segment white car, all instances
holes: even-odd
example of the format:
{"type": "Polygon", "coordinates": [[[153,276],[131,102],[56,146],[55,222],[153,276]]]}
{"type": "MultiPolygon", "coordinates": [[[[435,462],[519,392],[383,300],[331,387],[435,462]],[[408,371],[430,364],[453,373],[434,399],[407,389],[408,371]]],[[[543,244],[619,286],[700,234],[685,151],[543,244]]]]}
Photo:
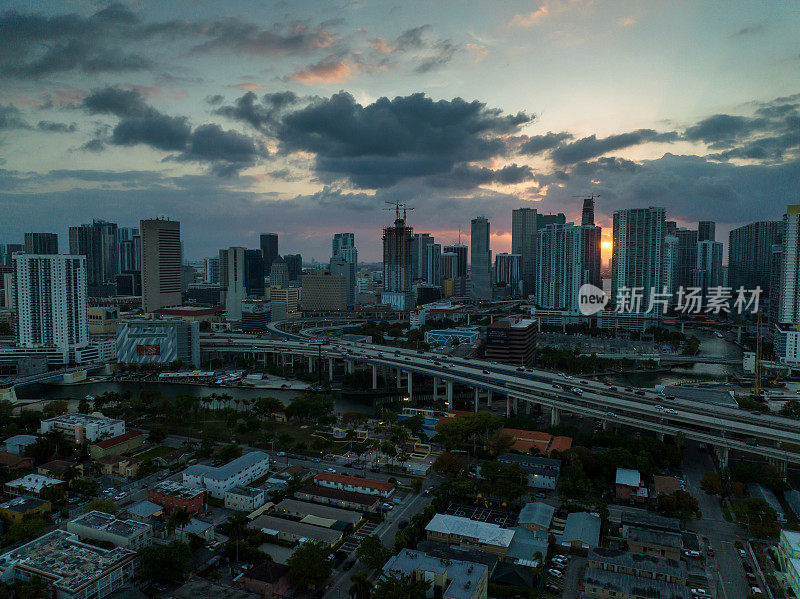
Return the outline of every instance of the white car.
{"type": "Polygon", "coordinates": [[[698,597],[709,597],[711,596],[709,592],[704,588],[693,588],[689,590],[691,590],[692,594],[698,597]]]}
{"type": "Polygon", "coordinates": [[[754,595],[761,595],[762,593],[761,589],[759,587],[753,586],[751,588],[751,594],[754,595]]]}
{"type": "Polygon", "coordinates": [[[556,569],[552,568],[548,570],[548,574],[556,578],[563,578],[563,573],[556,569]]]}
{"type": "Polygon", "coordinates": [[[616,418],[616,414],[614,412],[608,411],[607,413],[606,411],[606,416],[612,418],[616,418]]]}
{"type": "Polygon", "coordinates": [[[660,405],[654,405],[655,409],[659,411],[663,411],[664,409],[664,407],[660,405]]]}
{"type": "Polygon", "coordinates": [[[668,408],[664,410],[665,413],[673,415],[677,415],[679,413],[675,410],[670,408],[668,408]]]}
{"type": "Polygon", "coordinates": [[[582,395],[583,391],[579,388],[575,387],[574,386],[571,390],[573,394],[580,395],[582,395]]]}
{"type": "Polygon", "coordinates": [[[330,473],[334,473],[336,472],[335,468],[334,468],[328,467],[330,468],[326,468],[325,471],[330,473]]]}
{"type": "Polygon", "coordinates": [[[686,557],[698,558],[701,556],[700,555],[699,551],[693,550],[684,550],[683,553],[686,557]]]}

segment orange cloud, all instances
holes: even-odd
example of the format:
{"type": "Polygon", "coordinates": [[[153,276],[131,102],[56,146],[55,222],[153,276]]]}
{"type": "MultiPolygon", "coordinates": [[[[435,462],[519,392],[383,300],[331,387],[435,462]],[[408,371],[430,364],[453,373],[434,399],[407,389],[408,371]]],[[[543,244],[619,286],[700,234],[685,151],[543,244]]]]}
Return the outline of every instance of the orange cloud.
{"type": "Polygon", "coordinates": [[[548,15],[549,11],[548,7],[545,5],[541,5],[538,9],[529,13],[516,15],[510,20],[510,24],[514,26],[525,27],[529,27],[535,24],[548,15]]]}
{"type": "Polygon", "coordinates": [[[377,52],[383,54],[389,54],[393,53],[397,50],[390,45],[382,38],[377,38],[370,40],[371,49],[377,52]]]}
{"type": "Polygon", "coordinates": [[[241,90],[249,91],[261,89],[266,89],[266,86],[261,84],[251,83],[241,83],[233,86],[241,90]]]}
{"type": "Polygon", "coordinates": [[[467,50],[473,53],[475,63],[481,62],[488,54],[488,51],[484,45],[477,44],[471,43],[467,43],[466,46],[467,50]]]}
{"type": "Polygon", "coordinates": [[[332,61],[315,64],[287,76],[286,78],[290,80],[306,83],[333,83],[345,81],[350,78],[353,72],[352,67],[342,61],[332,61]]]}

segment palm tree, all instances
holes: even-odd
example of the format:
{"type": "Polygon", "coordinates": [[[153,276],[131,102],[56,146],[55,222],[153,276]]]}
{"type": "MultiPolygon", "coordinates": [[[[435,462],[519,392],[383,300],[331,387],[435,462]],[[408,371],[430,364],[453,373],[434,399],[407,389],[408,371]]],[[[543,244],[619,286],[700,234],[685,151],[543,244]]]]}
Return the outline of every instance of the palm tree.
{"type": "MultiPolygon", "coordinates": [[[[192,520],[192,514],[184,507],[180,507],[171,513],[168,518],[168,528],[174,529],[178,528],[181,534],[184,529],[192,520]]],[[[182,534],[178,535],[182,537],[182,534]]]]}
{"type": "Polygon", "coordinates": [[[353,576],[351,580],[352,582],[348,592],[351,599],[370,599],[372,594],[372,585],[369,581],[366,572],[360,571],[353,576]]]}
{"type": "Polygon", "coordinates": [[[412,574],[410,575],[392,575],[381,580],[375,587],[375,595],[384,599],[425,599],[431,585],[431,581],[419,580],[412,574]]]}

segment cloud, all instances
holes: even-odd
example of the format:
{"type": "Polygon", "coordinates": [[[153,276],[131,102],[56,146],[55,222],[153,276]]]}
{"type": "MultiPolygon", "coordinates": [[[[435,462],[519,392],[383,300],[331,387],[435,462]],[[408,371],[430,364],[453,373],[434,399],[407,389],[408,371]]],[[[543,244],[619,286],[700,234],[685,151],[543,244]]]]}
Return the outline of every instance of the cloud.
{"type": "Polygon", "coordinates": [[[120,118],[129,117],[144,117],[159,114],[154,109],[147,105],[141,93],[135,89],[126,90],[116,87],[106,87],[92,92],[82,100],[81,105],[89,114],[112,114],[120,118]]]}
{"type": "Polygon", "coordinates": [[[640,129],[632,132],[613,135],[598,139],[594,134],[576,141],[556,147],[551,153],[551,157],[556,164],[562,165],[575,163],[599,156],[609,152],[648,142],[664,142],[669,143],[677,140],[679,135],[675,132],[660,133],[651,129],[640,129]]]}
{"type": "Polygon", "coordinates": [[[188,118],[183,116],[175,117],[162,114],[155,114],[141,117],[127,117],[122,119],[113,130],[110,142],[115,145],[130,146],[140,144],[144,144],[154,148],[166,151],[175,151],[184,149],[190,137],[191,129],[188,118]]]}
{"type": "Polygon", "coordinates": [[[28,123],[22,118],[22,114],[20,110],[11,104],[4,105],[0,103],[0,130],[23,129],[29,128],[28,123]]]}
{"type": "Polygon", "coordinates": [[[70,133],[75,131],[77,127],[75,123],[68,124],[50,121],[42,120],[37,123],[37,129],[41,131],[59,133],[70,133]]]}
{"type": "Polygon", "coordinates": [[[328,47],[334,43],[336,36],[323,28],[310,28],[304,25],[296,24],[283,31],[277,25],[271,29],[262,29],[253,23],[245,23],[237,19],[229,18],[208,24],[199,30],[208,40],[194,46],[194,51],[201,52],[217,49],[222,49],[249,54],[264,56],[271,56],[285,54],[301,54],[328,47]]]}
{"type": "Polygon", "coordinates": [[[763,24],[754,24],[756,25],[747,26],[740,29],[733,34],[732,33],[732,37],[739,37],[748,36],[756,34],[763,32],[765,28],[763,24]]]}
{"type": "Polygon", "coordinates": [[[553,149],[565,141],[573,138],[572,134],[565,132],[554,133],[549,132],[544,135],[530,136],[520,147],[520,152],[524,154],[534,155],[544,151],[553,149]]]}
{"type": "Polygon", "coordinates": [[[285,80],[291,80],[306,83],[336,83],[344,81],[350,78],[353,73],[353,68],[343,60],[324,60],[313,65],[308,66],[299,71],[290,74],[285,77],[285,80]]]}
{"type": "Polygon", "coordinates": [[[259,130],[267,131],[277,124],[278,116],[287,108],[297,103],[300,99],[292,92],[287,91],[266,94],[259,100],[257,95],[251,91],[238,98],[232,106],[222,106],[214,111],[214,114],[221,115],[236,121],[244,122],[259,130]]]}
{"type": "Polygon", "coordinates": [[[528,13],[518,14],[511,18],[509,25],[517,27],[529,27],[538,23],[550,13],[547,5],[541,5],[539,8],[528,13]]]}
{"type": "Polygon", "coordinates": [[[714,147],[725,147],[731,145],[737,140],[749,135],[763,127],[767,121],[762,119],[728,115],[729,114],[717,114],[706,118],[686,129],[684,135],[689,141],[701,141],[714,147]]]}
{"type": "Polygon", "coordinates": [[[212,172],[221,176],[229,176],[237,173],[243,168],[253,165],[259,157],[266,155],[266,151],[257,144],[250,137],[231,130],[224,130],[217,124],[207,124],[198,127],[191,133],[187,150],[178,158],[183,161],[203,161],[210,162],[212,166],[212,172]]]}
{"type": "Polygon", "coordinates": [[[427,46],[425,38],[426,33],[430,31],[431,27],[429,24],[424,25],[409,29],[400,34],[397,39],[395,45],[396,49],[400,51],[404,51],[423,48],[427,46]]]}
{"type": "Polygon", "coordinates": [[[496,170],[468,165],[458,165],[449,173],[445,175],[437,175],[427,180],[430,185],[437,187],[460,188],[469,189],[480,186],[494,183],[504,185],[509,185],[531,180],[534,178],[532,169],[526,165],[513,164],[496,170]]]}
{"type": "Polygon", "coordinates": [[[390,186],[403,179],[448,173],[458,164],[484,160],[506,154],[508,145],[503,136],[515,133],[532,119],[523,113],[507,115],[478,101],[469,102],[459,99],[434,101],[421,93],[390,99],[384,97],[366,106],[357,103],[351,94],[340,92],[328,98],[313,100],[307,105],[284,114],[275,130],[282,153],[309,152],[315,155],[314,170],[324,182],[346,179],[358,187],[375,188],[390,186]]]}
{"type": "Polygon", "coordinates": [[[266,89],[265,85],[254,83],[241,83],[234,86],[234,87],[244,91],[248,91],[266,89]]]}

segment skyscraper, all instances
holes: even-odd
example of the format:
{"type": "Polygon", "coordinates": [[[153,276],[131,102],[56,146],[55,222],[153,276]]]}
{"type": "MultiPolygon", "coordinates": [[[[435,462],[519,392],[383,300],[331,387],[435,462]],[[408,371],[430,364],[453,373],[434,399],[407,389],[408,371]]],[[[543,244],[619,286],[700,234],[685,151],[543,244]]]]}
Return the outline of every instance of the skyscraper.
{"type": "Polygon", "coordinates": [[[288,266],[285,261],[279,255],[273,262],[270,271],[270,290],[275,289],[283,289],[288,288],[290,279],[288,266]]]}
{"type": "Polygon", "coordinates": [[[668,294],[674,294],[677,290],[678,255],[679,243],[678,237],[674,235],[665,235],[664,239],[663,266],[663,286],[668,294]]]}
{"type": "Polygon", "coordinates": [[[545,227],[550,224],[566,224],[566,219],[565,214],[561,213],[556,213],[554,214],[538,214],[537,219],[537,230],[541,229],[545,227]]]}
{"type": "Polygon", "coordinates": [[[676,229],[676,236],[678,239],[678,245],[675,263],[675,288],[680,287],[688,288],[693,285],[693,273],[696,267],[698,235],[698,231],[681,228],[676,229]]]}
{"type": "Polygon", "coordinates": [[[528,295],[535,293],[537,266],[537,243],[538,217],[537,210],[532,208],[520,208],[512,211],[512,253],[520,256],[520,265],[523,284],[523,294],[528,295]]]}
{"type": "Polygon", "coordinates": [[[434,237],[427,233],[419,233],[413,235],[411,249],[412,281],[426,279],[428,267],[428,258],[427,247],[434,243],[434,237]]]}
{"type": "Polygon", "coordinates": [[[260,235],[260,245],[264,263],[264,274],[268,276],[271,265],[275,258],[279,255],[278,240],[278,233],[265,233],[260,235]]]}
{"type": "Polygon", "coordinates": [[[578,308],[578,293],[581,286],[586,283],[597,284],[599,277],[601,228],[594,226],[576,226],[572,223],[548,225],[539,231],[538,236],[537,300],[537,304],[543,308],[565,310],[576,312],[578,308]]]}
{"type": "Polygon", "coordinates": [[[24,238],[25,239],[24,250],[25,254],[58,254],[58,236],[54,233],[25,233],[24,238]]]}
{"type": "Polygon", "coordinates": [[[141,239],[139,229],[134,227],[118,227],[116,233],[118,259],[119,263],[119,272],[141,271],[141,239]]]}
{"type": "Polygon", "coordinates": [[[425,247],[426,253],[426,264],[425,281],[430,285],[441,286],[441,262],[442,248],[441,244],[431,243],[425,247]]]}
{"type": "Polygon", "coordinates": [[[458,268],[458,257],[455,253],[449,252],[443,252],[440,257],[440,276],[442,281],[449,279],[455,280],[457,278],[458,268]]]}
{"type": "Polygon", "coordinates": [[[69,254],[86,256],[86,266],[88,291],[90,296],[106,295],[109,289],[108,285],[113,285],[116,275],[119,271],[117,237],[117,224],[94,218],[93,223],[70,227],[69,232],[69,254]]]}
{"type": "Polygon", "coordinates": [[[476,299],[492,299],[491,274],[490,225],[489,221],[484,217],[478,217],[471,220],[470,261],[470,275],[472,283],[472,296],[476,299]]]}
{"type": "Polygon", "coordinates": [[[16,331],[18,344],[24,348],[53,347],[64,351],[64,362],[75,362],[74,350],[88,346],[88,327],[86,273],[86,258],[81,255],[41,255],[17,254],[13,257],[14,269],[14,293],[16,313],[16,331]]]}
{"type": "Polygon", "coordinates": [[[348,286],[347,297],[348,305],[354,305],[355,301],[355,291],[358,255],[353,233],[337,233],[332,240],[332,253],[330,267],[330,272],[333,274],[345,274],[345,281],[348,286]],[[333,262],[338,259],[348,266],[337,265],[336,272],[334,273],[333,262]],[[346,274],[341,271],[346,268],[348,271],[346,274]]]}
{"type": "Polygon", "coordinates": [[[508,287],[512,296],[516,296],[520,294],[521,273],[521,255],[514,253],[498,253],[495,258],[495,284],[508,287]]]}
{"type": "Polygon", "coordinates": [[[340,277],[344,279],[344,284],[346,292],[346,303],[349,307],[355,304],[355,297],[356,275],[355,264],[348,261],[344,254],[338,254],[331,259],[330,266],[330,274],[335,277],[340,277]]]}
{"type": "Polygon", "coordinates": [[[413,232],[412,227],[406,226],[405,218],[399,216],[399,211],[393,226],[383,228],[383,291],[392,293],[397,292],[407,293],[411,291],[412,277],[411,251],[413,232]]]}
{"type": "Polygon", "coordinates": [[[180,234],[180,222],[162,219],[152,219],[140,221],[142,255],[142,308],[145,313],[152,312],[158,309],[182,304],[181,291],[182,258],[180,234]]]}
{"type": "Polygon", "coordinates": [[[584,198],[583,202],[582,215],[581,226],[595,226],[594,205],[594,193],[588,198],[584,198]]]}
{"type": "MultiPolygon", "coordinates": [[[[245,287],[247,296],[261,297],[265,297],[265,288],[264,263],[261,251],[254,249],[247,249],[245,252],[245,287]]],[[[279,255],[275,260],[280,259],[279,255]]]]}
{"type": "Polygon", "coordinates": [[[220,262],[219,257],[204,258],[204,279],[206,283],[220,283],[220,262]]]}
{"type": "Polygon", "coordinates": [[[619,290],[623,288],[640,288],[645,298],[649,298],[651,289],[659,293],[663,291],[663,244],[665,225],[665,209],[660,207],[620,210],[613,213],[613,238],[612,261],[611,302],[616,302],[619,290]]]}
{"type": "Polygon", "coordinates": [[[693,286],[701,288],[703,297],[707,296],[710,288],[718,287],[722,285],[722,260],[723,248],[722,243],[709,240],[698,241],[697,248],[697,254],[696,267],[693,278],[693,286]]]}
{"type": "Polygon", "coordinates": [[[302,273],[302,258],[301,254],[286,254],[283,258],[288,270],[288,276],[290,281],[299,281],[302,273]]]}
{"type": "Polygon", "coordinates": [[[2,258],[3,258],[1,266],[8,267],[13,267],[12,257],[14,253],[20,252],[20,253],[24,252],[24,244],[7,244],[0,247],[3,251],[2,252],[2,258]]]}
{"type": "Polygon", "coordinates": [[[780,302],[777,316],[779,324],[796,325],[800,322],[800,205],[789,205],[783,220],[784,226],[782,246],[780,281],[780,302]]]}
{"type": "Polygon", "coordinates": [[[715,241],[715,223],[712,221],[699,221],[698,226],[698,242],[707,241],[715,241]]]}
{"type": "Polygon", "coordinates": [[[768,296],[772,301],[770,280],[771,260],[773,246],[782,242],[783,221],[759,221],[732,230],[729,235],[728,284],[734,291],[742,286],[746,289],[754,289],[757,285],[762,288],[764,296],[768,296]]]}
{"type": "Polygon", "coordinates": [[[443,247],[443,253],[456,254],[456,271],[453,277],[455,279],[454,290],[455,295],[462,296],[466,296],[466,285],[468,257],[468,247],[460,243],[443,247]]]}
{"type": "Polygon", "coordinates": [[[226,315],[227,321],[240,321],[242,312],[242,301],[246,298],[245,275],[245,257],[246,247],[231,247],[220,251],[220,270],[221,284],[224,289],[226,315]]]}

